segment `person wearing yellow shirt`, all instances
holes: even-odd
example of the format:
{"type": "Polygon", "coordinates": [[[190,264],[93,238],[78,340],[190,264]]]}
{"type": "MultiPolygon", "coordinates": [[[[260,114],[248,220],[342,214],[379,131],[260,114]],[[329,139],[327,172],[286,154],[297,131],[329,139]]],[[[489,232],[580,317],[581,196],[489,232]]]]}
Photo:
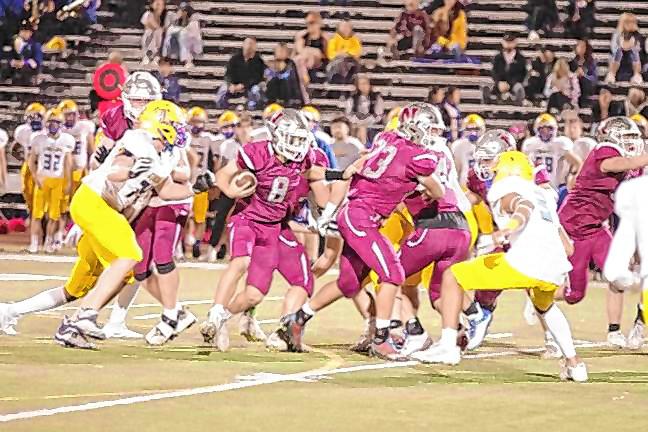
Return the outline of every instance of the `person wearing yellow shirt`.
{"type": "Polygon", "coordinates": [[[467,45],[467,21],[466,14],[461,4],[456,0],[445,0],[444,5],[435,11],[432,16],[432,20],[434,24],[435,31],[438,36],[435,42],[437,46],[445,51],[451,52],[456,58],[460,58],[465,50],[467,45]]]}
{"type": "Polygon", "coordinates": [[[359,67],[359,59],[362,54],[362,44],[359,38],[354,34],[351,22],[348,20],[342,20],[338,25],[336,32],[332,38],[328,41],[326,52],[329,63],[327,67],[327,78],[329,83],[346,84],[351,83],[359,67]]]}

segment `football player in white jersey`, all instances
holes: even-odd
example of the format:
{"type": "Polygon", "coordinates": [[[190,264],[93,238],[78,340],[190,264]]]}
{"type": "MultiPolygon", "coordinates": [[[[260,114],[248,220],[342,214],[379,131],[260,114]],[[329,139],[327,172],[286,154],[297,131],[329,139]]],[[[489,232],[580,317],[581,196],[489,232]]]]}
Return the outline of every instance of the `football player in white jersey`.
{"type": "Polygon", "coordinates": [[[574,152],[574,144],[570,139],[565,136],[558,136],[558,124],[555,118],[546,112],[537,117],[534,123],[534,131],[535,135],[527,139],[522,143],[521,150],[529,156],[536,166],[540,165],[544,165],[551,177],[551,184],[557,190],[569,183],[567,182],[574,179],[583,162],[574,152]]]}
{"type": "Polygon", "coordinates": [[[451,148],[455,164],[459,177],[460,184],[465,186],[467,181],[468,172],[474,163],[474,159],[473,155],[476,142],[486,131],[486,125],[484,120],[479,114],[470,114],[463,119],[462,126],[461,137],[452,143],[451,148]]]}
{"type": "Polygon", "coordinates": [[[58,229],[64,195],[71,193],[72,152],[74,147],[74,137],[61,131],[64,120],[63,113],[57,108],[49,110],[45,117],[45,134],[37,134],[31,141],[31,148],[29,163],[30,170],[34,175],[35,187],[31,231],[31,241],[28,251],[33,254],[39,251],[41,236],[41,221],[46,213],[48,217],[45,245],[45,251],[51,253],[55,251],[55,234],[58,229]]]}
{"type": "MultiPolygon", "coordinates": [[[[192,166],[193,176],[205,173],[209,171],[209,160],[210,154],[213,158],[217,153],[216,150],[221,141],[212,133],[205,131],[205,127],[208,121],[208,116],[206,111],[202,107],[195,106],[189,109],[187,117],[188,123],[190,127],[191,137],[190,152],[193,156],[194,165],[192,166]]],[[[185,239],[185,247],[192,250],[192,254],[194,258],[199,258],[201,254],[200,245],[205,232],[206,219],[209,208],[209,192],[204,192],[194,197],[192,211],[192,216],[189,222],[188,233],[185,239]]]]}
{"type": "Polygon", "coordinates": [[[615,193],[615,213],[620,219],[612,241],[603,270],[604,277],[614,285],[617,290],[624,291],[638,284],[642,285],[642,300],[638,305],[638,309],[634,325],[627,338],[627,347],[634,350],[641,349],[644,344],[644,331],[646,319],[648,315],[648,225],[645,220],[645,216],[648,211],[645,198],[645,191],[648,187],[648,178],[646,175],[622,182],[615,193]],[[630,264],[636,252],[638,252],[640,264],[636,270],[631,268],[630,264]]]}
{"type": "Polygon", "coordinates": [[[46,108],[41,104],[36,102],[30,104],[25,111],[24,118],[25,122],[17,127],[14,131],[13,136],[15,143],[12,147],[11,151],[13,156],[17,159],[23,162],[21,169],[21,182],[23,197],[31,215],[32,211],[34,184],[33,176],[29,169],[29,156],[31,148],[31,140],[32,136],[42,132],[43,126],[43,122],[46,112],[46,108]]]}
{"type": "Polygon", "coordinates": [[[571,268],[568,256],[573,250],[573,245],[559,222],[554,201],[548,191],[535,185],[533,167],[525,154],[515,151],[500,154],[495,170],[496,175],[487,196],[499,229],[492,234],[493,247],[510,246],[506,252],[495,252],[453,265],[443,274],[441,307],[443,325],[441,339],[439,343],[426,350],[412,354],[413,358],[428,363],[459,364],[462,354],[457,344],[457,329],[465,290],[502,289],[528,289],[534,305],[554,336],[563,354],[565,363],[561,373],[562,378],[582,382],[588,379],[586,366],[576,354],[569,324],[566,318],[553,299],[555,291],[564,283],[571,268]]]}

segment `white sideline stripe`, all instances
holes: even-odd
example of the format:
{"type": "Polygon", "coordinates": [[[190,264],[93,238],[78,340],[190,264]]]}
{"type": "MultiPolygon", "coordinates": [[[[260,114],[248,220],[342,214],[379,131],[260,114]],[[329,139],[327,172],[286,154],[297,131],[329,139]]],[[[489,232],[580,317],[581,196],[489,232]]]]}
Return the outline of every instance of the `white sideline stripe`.
{"type": "Polygon", "coordinates": [[[419,363],[412,361],[401,363],[388,363],[364,365],[335,369],[327,371],[312,370],[304,372],[284,375],[278,374],[259,374],[253,377],[240,377],[244,380],[226,384],[188,389],[156,394],[137,396],[106,401],[102,401],[76,405],[71,405],[54,408],[20,412],[0,415],[0,422],[8,422],[17,420],[48,416],[59,414],[94,410],[104,408],[175,398],[222,392],[281,382],[310,380],[325,377],[330,375],[363,371],[411,366],[419,363]]]}
{"type": "MultiPolygon", "coordinates": [[[[35,254],[31,255],[25,254],[0,254],[0,262],[6,260],[34,262],[65,263],[73,263],[77,260],[75,256],[65,256],[51,255],[35,254]]],[[[222,263],[192,262],[181,262],[176,264],[180,268],[187,268],[209,270],[225,270],[228,264],[222,263]]],[[[339,275],[339,270],[335,268],[328,270],[326,275],[339,275]]]]}
{"type": "MultiPolygon", "coordinates": [[[[20,412],[0,415],[0,422],[7,422],[66,413],[87,411],[116,406],[122,406],[159,400],[222,392],[287,381],[310,382],[315,379],[327,377],[331,375],[364,371],[406,367],[419,365],[419,361],[405,361],[407,362],[385,363],[354,366],[329,370],[313,370],[299,373],[283,375],[279,374],[261,373],[251,376],[236,377],[239,381],[233,383],[187,389],[149,395],[144,395],[112,400],[65,406],[54,408],[20,412]]],[[[534,353],[544,351],[544,347],[515,350],[464,355],[463,359],[477,359],[502,357],[524,353],[534,353]]],[[[577,348],[606,346],[608,342],[594,342],[582,341],[586,344],[575,345],[577,348]]]]}
{"type": "MultiPolygon", "coordinates": [[[[188,300],[186,301],[180,301],[181,305],[191,306],[192,305],[200,305],[211,304],[214,302],[211,300],[188,300]]],[[[129,309],[147,308],[154,307],[158,307],[162,306],[158,303],[142,303],[140,304],[135,304],[130,306],[129,309]]],[[[62,306],[51,310],[54,311],[64,311],[75,310],[79,307],[71,306],[62,306]]],[[[264,298],[264,301],[282,301],[284,296],[269,296],[264,298]]],[[[106,307],[106,309],[113,309],[113,305],[106,307]]],[[[159,314],[155,315],[159,317],[159,314]]]]}
{"type": "Polygon", "coordinates": [[[57,280],[67,280],[67,277],[65,277],[54,275],[30,274],[31,273],[0,273],[0,281],[34,281],[57,280]]]}

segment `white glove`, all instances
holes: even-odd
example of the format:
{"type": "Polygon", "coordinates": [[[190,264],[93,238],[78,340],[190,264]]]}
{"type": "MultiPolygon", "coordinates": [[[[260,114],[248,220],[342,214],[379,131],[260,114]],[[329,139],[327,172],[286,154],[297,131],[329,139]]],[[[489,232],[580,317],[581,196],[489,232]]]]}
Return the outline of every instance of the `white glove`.
{"type": "Polygon", "coordinates": [[[64,240],[64,244],[69,247],[76,247],[83,233],[82,229],[78,225],[74,224],[68,232],[64,240]]]}
{"type": "Polygon", "coordinates": [[[326,236],[330,225],[335,219],[336,214],[337,210],[337,206],[330,202],[327,203],[320,216],[317,220],[317,230],[322,236],[326,236]]]}
{"type": "Polygon", "coordinates": [[[153,159],[146,157],[137,158],[134,163],[130,170],[129,176],[132,178],[138,177],[140,175],[150,170],[154,163],[153,159]]]}

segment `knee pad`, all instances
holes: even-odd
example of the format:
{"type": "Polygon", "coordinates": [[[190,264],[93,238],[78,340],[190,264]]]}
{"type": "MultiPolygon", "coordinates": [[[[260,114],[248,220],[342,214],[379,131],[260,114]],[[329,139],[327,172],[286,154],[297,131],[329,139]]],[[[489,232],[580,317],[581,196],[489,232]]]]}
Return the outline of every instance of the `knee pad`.
{"type": "Polygon", "coordinates": [[[171,272],[176,269],[176,265],[174,261],[171,261],[171,262],[163,264],[156,264],[156,267],[158,274],[167,274],[171,272]]]}
{"type": "Polygon", "coordinates": [[[147,272],[142,273],[138,273],[134,275],[135,280],[136,280],[139,282],[141,282],[147,279],[152,275],[152,271],[150,270],[145,271],[147,272]]]}

